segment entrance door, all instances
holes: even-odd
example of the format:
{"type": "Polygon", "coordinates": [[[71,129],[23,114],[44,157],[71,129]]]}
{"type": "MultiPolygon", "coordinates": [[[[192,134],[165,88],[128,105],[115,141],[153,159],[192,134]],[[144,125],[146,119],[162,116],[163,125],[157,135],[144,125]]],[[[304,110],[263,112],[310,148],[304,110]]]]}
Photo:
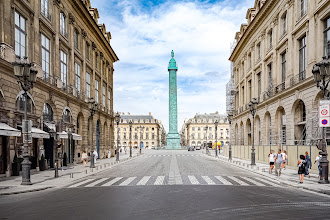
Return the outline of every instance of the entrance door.
{"type": "Polygon", "coordinates": [[[99,153],[100,149],[100,124],[98,119],[96,129],[96,144],[98,156],[99,159],[100,156],[100,151],[99,153]]]}
{"type": "Polygon", "coordinates": [[[6,170],[7,162],[7,137],[5,136],[0,136],[1,137],[0,144],[1,144],[0,149],[0,174],[5,174],[6,170]]]}
{"type": "Polygon", "coordinates": [[[38,159],[37,155],[38,155],[37,149],[37,145],[38,139],[34,138],[33,137],[32,145],[33,151],[33,155],[34,156],[30,157],[31,164],[32,162],[31,167],[31,169],[36,169],[37,165],[37,161],[38,159]]]}
{"type": "Polygon", "coordinates": [[[44,140],[45,156],[46,161],[47,159],[48,165],[52,168],[54,168],[54,153],[53,149],[54,139],[52,136],[50,139],[42,139],[44,140]]]}

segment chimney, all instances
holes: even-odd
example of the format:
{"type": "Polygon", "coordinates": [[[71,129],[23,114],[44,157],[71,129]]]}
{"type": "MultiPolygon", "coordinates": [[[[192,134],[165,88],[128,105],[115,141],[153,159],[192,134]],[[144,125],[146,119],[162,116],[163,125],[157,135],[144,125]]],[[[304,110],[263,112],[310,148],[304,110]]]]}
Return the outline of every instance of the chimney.
{"type": "Polygon", "coordinates": [[[151,116],[151,112],[149,112],[149,116],[151,116]]]}

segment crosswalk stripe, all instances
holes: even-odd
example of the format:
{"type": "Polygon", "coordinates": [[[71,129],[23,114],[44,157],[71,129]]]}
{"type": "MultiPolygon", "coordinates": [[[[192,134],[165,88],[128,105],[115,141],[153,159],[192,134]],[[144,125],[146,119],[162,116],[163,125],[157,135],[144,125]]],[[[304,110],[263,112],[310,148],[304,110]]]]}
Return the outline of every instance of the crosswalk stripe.
{"type": "Polygon", "coordinates": [[[202,176],[202,177],[207,183],[207,184],[211,185],[215,185],[214,181],[213,181],[207,176],[202,176]]]}
{"type": "Polygon", "coordinates": [[[95,181],[85,186],[86,187],[92,187],[108,179],[109,178],[102,178],[102,179],[95,181]]]}
{"type": "Polygon", "coordinates": [[[258,186],[265,186],[265,185],[252,179],[253,178],[245,177],[240,177],[247,181],[252,183],[258,186]]]}
{"type": "Polygon", "coordinates": [[[158,176],[154,184],[155,185],[163,185],[163,184],[165,177],[166,176],[158,176]]]}
{"type": "Polygon", "coordinates": [[[125,186],[130,184],[136,177],[130,177],[128,178],[123,182],[120,184],[118,185],[121,186],[125,186]]]}
{"type": "Polygon", "coordinates": [[[279,187],[279,185],[272,182],[273,181],[268,181],[263,179],[259,177],[256,177],[256,179],[264,183],[268,184],[272,186],[279,187]]]}
{"type": "Polygon", "coordinates": [[[231,185],[233,184],[222,177],[220,176],[215,176],[215,178],[217,178],[222,184],[227,185],[231,185]]]}
{"type": "Polygon", "coordinates": [[[152,176],[145,176],[136,184],[139,185],[145,185],[151,177],[152,176]]]}
{"type": "Polygon", "coordinates": [[[250,185],[240,180],[235,177],[231,176],[227,176],[227,177],[241,185],[250,185]]]}
{"type": "Polygon", "coordinates": [[[197,180],[195,176],[188,176],[189,179],[191,183],[192,184],[197,185],[195,184],[200,184],[198,180],[197,180]]]}
{"type": "Polygon", "coordinates": [[[102,185],[103,186],[110,186],[122,179],[124,177],[116,177],[116,178],[102,185]]]}
{"type": "Polygon", "coordinates": [[[88,179],[83,181],[70,186],[68,187],[71,188],[76,187],[84,184],[92,181],[96,179],[88,179]]]}

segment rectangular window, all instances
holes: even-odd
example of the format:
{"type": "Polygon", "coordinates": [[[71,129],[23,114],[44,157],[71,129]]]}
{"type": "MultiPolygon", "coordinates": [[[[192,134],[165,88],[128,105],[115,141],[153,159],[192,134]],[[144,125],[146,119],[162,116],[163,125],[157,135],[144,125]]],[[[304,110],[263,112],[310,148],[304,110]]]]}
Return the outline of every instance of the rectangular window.
{"type": "Polygon", "coordinates": [[[90,57],[89,56],[89,50],[90,52],[89,47],[89,45],[86,41],[86,58],[88,61],[90,57]]]}
{"type": "Polygon", "coordinates": [[[259,73],[257,74],[258,84],[258,97],[260,97],[261,93],[261,73],[259,73]]]}
{"type": "Polygon", "coordinates": [[[106,94],[106,91],[104,86],[103,85],[102,92],[102,103],[104,107],[105,105],[105,100],[106,96],[105,98],[106,94]]]}
{"type": "Polygon", "coordinates": [[[77,63],[75,63],[75,86],[78,92],[80,93],[80,65],[77,63]]]}
{"type": "Polygon", "coordinates": [[[50,20],[49,7],[49,0],[41,0],[41,12],[46,18],[50,20]]]}
{"type": "Polygon", "coordinates": [[[250,52],[248,56],[249,68],[253,67],[252,66],[252,61],[251,54],[250,52]]]}
{"type": "Polygon", "coordinates": [[[281,55],[282,59],[282,82],[285,82],[286,74],[286,52],[285,52],[281,55]]]}
{"type": "Polygon", "coordinates": [[[287,31],[287,14],[285,13],[282,17],[282,27],[283,31],[282,34],[285,35],[287,31]]]}
{"type": "Polygon", "coordinates": [[[257,44],[257,57],[258,55],[257,59],[260,60],[261,58],[261,43],[257,44]]]}
{"type": "Polygon", "coordinates": [[[306,0],[300,0],[300,17],[304,16],[306,13],[306,0]]]}
{"type": "Polygon", "coordinates": [[[63,36],[67,36],[66,27],[66,18],[63,12],[61,12],[60,15],[60,32],[63,36]]]}
{"type": "Polygon", "coordinates": [[[270,30],[268,34],[269,36],[269,49],[273,48],[272,47],[272,39],[273,41],[272,37],[272,33],[273,35],[272,30],[270,30]]]}
{"type": "Polygon", "coordinates": [[[108,89],[108,109],[110,109],[110,103],[111,105],[110,100],[110,96],[111,98],[110,94],[111,95],[110,93],[110,89],[108,89]]]}
{"type": "Polygon", "coordinates": [[[63,84],[64,87],[66,87],[67,83],[67,54],[62,51],[60,51],[61,68],[61,80],[63,84]]]}
{"type": "Polygon", "coordinates": [[[22,60],[26,55],[26,19],[24,19],[21,15],[16,12],[15,13],[15,55],[20,57],[22,60]]]}
{"type": "Polygon", "coordinates": [[[306,67],[306,36],[305,36],[299,40],[299,80],[303,80],[305,79],[306,67]]]}
{"type": "Polygon", "coordinates": [[[98,97],[99,91],[99,86],[98,88],[99,83],[96,79],[95,81],[95,102],[98,103],[99,101],[98,97]]]}
{"type": "Polygon", "coordinates": [[[41,35],[42,55],[42,62],[43,78],[44,80],[49,79],[50,71],[50,43],[49,39],[42,34],[41,35]]]}
{"type": "Polygon", "coordinates": [[[245,97],[244,86],[242,86],[242,104],[246,103],[245,102],[245,97]]]}
{"type": "Polygon", "coordinates": [[[330,17],[329,17],[325,20],[324,24],[325,22],[324,37],[324,55],[326,56],[330,56],[330,17]]]}
{"type": "Polygon", "coordinates": [[[74,46],[77,50],[79,47],[79,35],[78,30],[74,30],[74,46]]]}
{"type": "Polygon", "coordinates": [[[251,80],[248,81],[249,91],[249,100],[253,99],[252,98],[252,84],[251,80]]]}
{"type": "Polygon", "coordinates": [[[268,65],[268,74],[269,84],[269,88],[271,88],[273,84],[272,79],[272,63],[271,63],[269,64],[268,65]]]}
{"type": "Polygon", "coordinates": [[[244,62],[242,62],[242,78],[243,78],[245,73],[244,70],[244,62]]]}
{"type": "Polygon", "coordinates": [[[89,99],[91,97],[90,94],[91,81],[90,80],[90,75],[87,71],[86,74],[86,94],[89,99]]]}
{"type": "Polygon", "coordinates": [[[95,67],[97,70],[98,66],[98,56],[99,55],[95,54],[95,67]]]}

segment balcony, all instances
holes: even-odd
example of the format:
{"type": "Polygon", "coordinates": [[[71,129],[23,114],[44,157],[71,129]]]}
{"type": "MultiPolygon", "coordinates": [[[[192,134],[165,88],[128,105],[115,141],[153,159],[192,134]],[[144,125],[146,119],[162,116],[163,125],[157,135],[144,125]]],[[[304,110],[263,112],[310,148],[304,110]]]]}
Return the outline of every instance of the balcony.
{"type": "Polygon", "coordinates": [[[274,90],[275,94],[281,93],[280,92],[284,90],[285,90],[285,82],[282,82],[282,83],[278,85],[275,87],[275,92],[274,90]]]}
{"type": "Polygon", "coordinates": [[[306,71],[303,71],[301,72],[297,75],[293,76],[290,80],[290,87],[292,87],[296,85],[302,81],[306,79],[306,71]]]}

